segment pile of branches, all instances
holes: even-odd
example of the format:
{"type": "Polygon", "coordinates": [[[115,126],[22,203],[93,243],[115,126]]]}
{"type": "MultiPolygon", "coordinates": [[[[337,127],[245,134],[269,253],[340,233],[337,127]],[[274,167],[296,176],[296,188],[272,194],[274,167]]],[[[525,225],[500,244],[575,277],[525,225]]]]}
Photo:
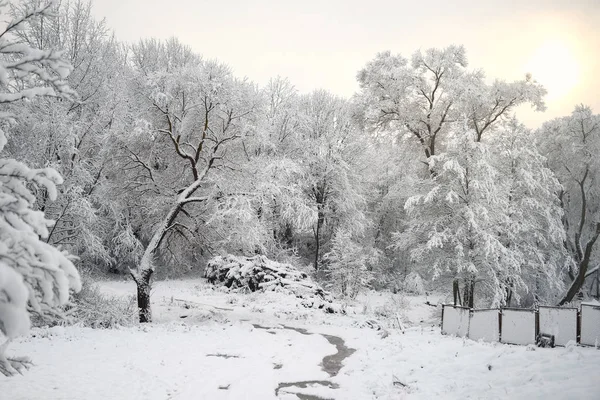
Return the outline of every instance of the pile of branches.
{"type": "Polygon", "coordinates": [[[331,294],[312,281],[306,273],[298,270],[289,264],[284,264],[273,261],[262,255],[250,257],[239,257],[232,255],[218,256],[208,261],[204,274],[210,284],[225,286],[233,290],[252,291],[276,291],[294,295],[303,300],[302,304],[306,307],[319,308],[331,313],[341,312],[342,308],[333,302],[331,294]]]}

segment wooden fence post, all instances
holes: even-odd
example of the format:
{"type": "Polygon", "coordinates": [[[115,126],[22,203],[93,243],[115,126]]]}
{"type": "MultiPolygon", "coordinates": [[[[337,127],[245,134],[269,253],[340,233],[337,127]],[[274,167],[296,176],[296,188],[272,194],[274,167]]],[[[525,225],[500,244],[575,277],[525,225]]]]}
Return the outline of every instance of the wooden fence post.
{"type": "Polygon", "coordinates": [[[577,312],[577,320],[576,337],[576,341],[579,345],[581,342],[581,312],[579,309],[577,312]]]}
{"type": "Polygon", "coordinates": [[[441,331],[443,334],[444,330],[444,325],[443,327],[444,319],[444,314],[445,304],[442,304],[441,322],[441,331]]]}
{"type": "Polygon", "coordinates": [[[501,308],[497,311],[499,311],[498,315],[499,321],[498,327],[499,327],[498,337],[498,341],[501,342],[502,338],[502,310],[501,308]]]}

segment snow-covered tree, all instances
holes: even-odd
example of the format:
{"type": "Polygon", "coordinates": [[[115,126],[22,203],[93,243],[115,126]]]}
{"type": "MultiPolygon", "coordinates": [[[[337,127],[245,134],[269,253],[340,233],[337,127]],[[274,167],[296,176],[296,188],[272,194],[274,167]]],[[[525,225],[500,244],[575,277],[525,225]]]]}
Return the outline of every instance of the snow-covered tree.
{"type": "MultiPolygon", "coordinates": [[[[46,219],[43,212],[35,209],[36,197],[32,190],[45,190],[50,199],[55,199],[57,194],[56,185],[62,183],[62,177],[52,168],[30,168],[15,159],[0,158],[0,330],[9,340],[0,347],[0,372],[10,376],[29,364],[26,358],[6,358],[5,351],[10,340],[27,332],[30,326],[29,313],[33,312],[41,314],[59,312],[58,307],[68,302],[70,290],[80,290],[79,275],[68,254],[42,240],[48,236],[52,221],[46,219]]],[[[0,34],[0,52],[3,57],[0,67],[0,103],[4,106],[21,100],[29,101],[39,96],[57,96],[70,97],[74,95],[65,80],[72,69],[60,51],[36,49],[21,41],[15,33],[27,28],[29,23],[36,18],[50,15],[51,3],[27,9],[21,16],[10,21],[0,34]]],[[[14,116],[5,110],[1,114],[0,151],[6,146],[9,127],[14,116]]],[[[8,1],[1,1],[0,10],[8,6],[8,1]]]]}
{"type": "Polygon", "coordinates": [[[460,287],[462,282],[463,304],[472,308],[475,303],[475,289],[479,286],[479,298],[494,306],[509,304],[512,300],[519,302],[524,295],[531,292],[535,300],[553,298],[560,288],[560,279],[564,258],[561,245],[564,235],[560,221],[561,213],[554,194],[559,186],[552,173],[543,166],[543,159],[532,145],[524,146],[530,139],[530,133],[514,121],[510,128],[495,136],[493,140],[477,141],[477,133],[465,126],[464,131],[453,136],[446,151],[431,158],[431,165],[434,176],[432,181],[423,183],[429,187],[426,194],[409,198],[405,206],[413,218],[411,230],[396,235],[396,247],[401,248],[414,245],[411,255],[427,274],[434,278],[444,277],[453,280],[454,301],[460,302],[460,287]],[[416,243],[410,240],[413,235],[417,237],[416,243]]]}
{"type": "Polygon", "coordinates": [[[563,225],[567,235],[564,245],[574,261],[568,270],[569,280],[569,288],[559,302],[560,305],[571,302],[585,283],[585,278],[589,268],[600,262],[600,255],[598,249],[598,240],[600,236],[600,161],[600,115],[594,114],[589,107],[581,105],[576,107],[571,116],[555,119],[544,124],[537,132],[537,143],[548,160],[548,166],[554,171],[563,187],[558,194],[564,213],[563,225]]]}
{"type": "MultiPolygon", "coordinates": [[[[435,279],[446,274],[455,279],[455,286],[459,281],[463,282],[464,305],[473,306],[476,281],[492,283],[494,301],[499,304],[506,291],[503,287],[504,283],[498,279],[498,272],[502,270],[512,277],[517,275],[515,270],[517,266],[505,264],[506,251],[496,232],[501,216],[497,212],[505,207],[503,196],[498,195],[496,182],[499,178],[497,170],[493,167],[489,145],[475,141],[475,133],[467,130],[468,133],[461,132],[453,137],[446,152],[431,157],[431,168],[435,173],[435,178],[427,183],[430,188],[427,194],[414,196],[407,200],[405,207],[414,220],[411,235],[416,234],[420,240],[411,252],[412,258],[423,265],[430,265],[431,271],[427,271],[431,277],[435,279]]],[[[397,235],[396,246],[403,247],[402,235],[397,235]]]]}
{"type": "Polygon", "coordinates": [[[365,213],[366,209],[365,192],[366,188],[361,175],[362,170],[366,168],[364,156],[367,145],[353,121],[351,107],[349,103],[324,91],[317,91],[303,97],[300,104],[301,120],[299,130],[301,137],[299,152],[304,171],[304,189],[306,198],[316,214],[316,220],[313,227],[314,247],[313,267],[318,271],[325,244],[339,228],[351,234],[362,233],[368,224],[365,213]]]}
{"type": "Polygon", "coordinates": [[[171,235],[178,235],[185,239],[200,237],[222,215],[244,204],[243,200],[236,201],[236,193],[231,193],[228,185],[232,180],[221,176],[236,167],[235,161],[241,149],[234,145],[253,131],[254,124],[252,120],[258,101],[255,87],[248,82],[235,79],[227,67],[214,61],[203,61],[198,58],[193,58],[178,66],[165,65],[156,70],[145,69],[137,66],[133,88],[138,95],[138,118],[134,132],[123,132],[118,136],[123,154],[127,155],[125,164],[120,164],[130,175],[124,182],[124,190],[132,201],[127,207],[128,216],[142,222],[151,236],[139,231],[138,238],[143,244],[144,251],[138,264],[130,272],[136,284],[140,322],[151,322],[150,299],[151,278],[159,261],[161,249],[171,249],[167,244],[171,235]]]}
{"type": "MultiPolygon", "coordinates": [[[[544,110],[543,96],[545,92],[544,88],[530,78],[510,83],[498,80],[490,84],[486,82],[483,72],[468,70],[466,51],[462,46],[450,46],[444,49],[431,49],[415,52],[410,60],[388,52],[380,53],[359,72],[357,77],[361,90],[354,98],[363,109],[362,121],[367,129],[381,140],[388,139],[388,146],[397,150],[396,166],[386,167],[387,171],[398,170],[398,165],[403,167],[387,183],[379,207],[374,208],[386,213],[386,221],[397,221],[394,228],[400,232],[408,230],[408,226],[428,217],[417,215],[419,208],[412,209],[411,216],[405,216],[401,206],[412,196],[425,196],[429,192],[427,180],[436,178],[432,157],[443,154],[451,146],[456,146],[457,135],[474,132],[473,140],[477,142],[494,137],[489,133],[502,131],[515,107],[528,103],[538,110],[544,110]],[[422,164],[427,165],[428,173],[414,169],[422,164]],[[407,160],[412,160],[414,168],[406,164],[407,160]]],[[[394,246],[397,250],[392,262],[408,273],[411,264],[404,255],[408,249],[419,244],[423,237],[406,235],[401,241],[403,246],[394,246]]],[[[390,238],[391,230],[379,223],[378,238],[390,238]]]]}
{"type": "Polygon", "coordinates": [[[468,127],[476,132],[477,140],[481,140],[484,133],[492,129],[505,119],[515,107],[529,102],[538,110],[544,110],[543,96],[546,92],[543,87],[530,78],[520,81],[509,83],[497,80],[492,85],[486,84],[484,74],[480,71],[467,71],[468,60],[463,46],[450,46],[444,49],[429,49],[415,52],[410,61],[400,55],[394,55],[389,52],[380,53],[359,72],[357,77],[361,90],[356,98],[366,109],[364,118],[368,126],[375,131],[389,132],[416,140],[424,153],[426,162],[431,156],[439,153],[439,148],[444,145],[444,137],[455,128],[460,129],[463,122],[463,115],[467,115],[468,127]]]}
{"type": "MultiPolygon", "coordinates": [[[[111,155],[109,136],[113,131],[121,128],[127,109],[124,105],[123,87],[125,67],[123,53],[103,21],[97,21],[92,17],[91,2],[82,0],[74,2],[57,2],[51,7],[52,15],[40,16],[30,21],[30,29],[17,32],[19,39],[29,45],[62,48],[64,58],[74,67],[65,81],[81,96],[76,100],[49,98],[40,99],[36,102],[18,106],[19,123],[12,127],[13,137],[6,146],[7,153],[34,167],[51,166],[59,172],[64,180],[57,200],[51,201],[45,192],[39,191],[37,198],[37,203],[46,216],[56,222],[45,240],[51,244],[58,245],[79,255],[81,268],[88,269],[115,266],[115,257],[110,248],[112,229],[117,219],[111,212],[112,195],[106,196],[101,187],[106,182],[105,175],[111,155]]],[[[12,9],[12,13],[16,15],[40,4],[40,0],[27,0],[12,9]]]]}
{"type": "Polygon", "coordinates": [[[483,72],[477,71],[464,76],[460,83],[461,87],[458,102],[458,106],[463,114],[467,116],[468,127],[474,130],[478,141],[482,140],[483,136],[493,130],[502,127],[502,123],[510,121],[512,112],[517,106],[529,103],[534,110],[540,112],[545,111],[546,107],[543,98],[547,93],[546,89],[529,75],[522,80],[511,82],[496,80],[491,84],[486,84],[483,72]]]}
{"type": "Polygon", "coordinates": [[[362,289],[368,288],[375,278],[375,274],[374,267],[379,263],[380,253],[365,237],[352,237],[352,234],[340,227],[331,239],[331,250],[325,254],[323,258],[327,263],[327,270],[330,280],[330,286],[337,290],[343,296],[347,296],[354,299],[362,289]]]}
{"type": "Polygon", "coordinates": [[[424,178],[423,167],[413,161],[414,154],[419,154],[419,149],[416,143],[400,143],[387,137],[372,138],[372,143],[367,153],[369,158],[378,162],[369,164],[369,168],[365,171],[366,179],[370,184],[367,198],[369,214],[372,224],[372,234],[375,247],[380,250],[380,269],[375,277],[374,284],[379,287],[391,285],[395,287],[403,286],[401,281],[411,273],[414,265],[410,258],[409,250],[411,246],[407,246],[402,249],[395,249],[390,246],[394,232],[404,231],[408,228],[410,220],[404,208],[404,204],[408,198],[415,195],[420,190],[424,178]]]}
{"type": "Polygon", "coordinates": [[[502,194],[507,200],[504,223],[498,227],[503,243],[513,258],[520,266],[522,283],[520,289],[509,279],[507,284],[510,288],[504,303],[509,306],[513,300],[518,304],[544,303],[549,304],[554,303],[562,289],[562,279],[570,258],[564,248],[565,232],[562,225],[563,211],[556,195],[561,190],[561,186],[555,175],[546,165],[546,160],[532,141],[533,133],[513,119],[489,140],[494,147],[495,163],[501,178],[496,184],[502,187],[502,194]]]}
{"type": "MultiPolygon", "coordinates": [[[[300,123],[299,97],[294,87],[287,79],[277,78],[271,80],[262,91],[262,107],[257,113],[255,134],[243,137],[243,169],[236,178],[241,181],[237,190],[253,194],[245,199],[252,202],[254,211],[253,228],[243,229],[249,234],[254,235],[254,251],[281,261],[290,261],[297,256],[296,238],[311,229],[317,216],[312,206],[306,201],[303,184],[306,171],[301,157],[302,143],[299,131],[300,123]]],[[[245,240],[249,245],[252,240],[245,240]]]]}
{"type": "Polygon", "coordinates": [[[401,135],[408,135],[415,138],[420,144],[426,159],[436,154],[438,140],[448,129],[449,122],[456,119],[457,100],[460,80],[466,72],[467,62],[465,49],[461,46],[450,46],[444,49],[429,49],[424,52],[416,51],[410,61],[400,55],[393,55],[389,51],[380,53],[359,72],[357,77],[361,90],[359,100],[366,105],[365,117],[368,124],[375,130],[391,131],[401,135]]]}

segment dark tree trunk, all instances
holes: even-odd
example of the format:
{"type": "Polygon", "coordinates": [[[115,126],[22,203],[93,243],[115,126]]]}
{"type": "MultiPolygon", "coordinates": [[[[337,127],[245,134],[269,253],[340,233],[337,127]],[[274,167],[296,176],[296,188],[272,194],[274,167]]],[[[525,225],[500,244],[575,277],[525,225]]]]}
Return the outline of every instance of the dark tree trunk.
{"type": "MultiPolygon", "coordinates": [[[[507,307],[510,307],[512,302],[513,294],[513,290],[514,286],[512,282],[512,279],[507,279],[505,282],[506,286],[505,291],[506,295],[505,296],[505,304],[503,304],[507,307]]],[[[536,279],[536,283],[535,292],[537,292],[538,291],[537,278],[536,279]]]]}
{"type": "MultiPolygon", "coordinates": [[[[600,235],[600,223],[597,223],[595,229],[594,235],[588,241],[583,251],[579,250],[577,256],[580,261],[578,262],[579,270],[577,275],[565,295],[557,305],[561,306],[572,301],[584,284],[586,275],[591,257],[594,245],[600,235]]],[[[579,243],[581,237],[577,237],[576,243],[579,243]]],[[[582,249],[579,245],[577,249],[582,249]]]]}
{"type": "Polygon", "coordinates": [[[322,206],[319,206],[317,225],[315,231],[315,250],[314,267],[315,271],[318,271],[318,265],[320,253],[320,244],[321,234],[320,234],[322,226],[324,222],[324,213],[320,210],[322,206]]]}
{"type": "Polygon", "coordinates": [[[575,279],[572,283],[564,297],[561,300],[558,305],[561,306],[572,301],[579,291],[583,285],[585,281],[585,272],[583,273],[581,272],[587,270],[587,265],[580,265],[580,270],[575,279]]]}
{"type": "Polygon", "coordinates": [[[596,271],[596,300],[600,300],[600,269],[596,271]]]}
{"type": "Polygon", "coordinates": [[[151,322],[152,319],[150,298],[152,270],[144,270],[138,278],[132,275],[137,287],[137,301],[139,316],[139,322],[144,323],[151,322]]]}
{"type": "Polygon", "coordinates": [[[472,308],[474,307],[474,296],[475,278],[471,276],[465,278],[464,288],[463,290],[464,298],[463,305],[467,307],[472,308]]]}
{"type": "Polygon", "coordinates": [[[462,305],[460,295],[460,287],[458,279],[454,279],[453,282],[453,295],[454,305],[462,305]]]}

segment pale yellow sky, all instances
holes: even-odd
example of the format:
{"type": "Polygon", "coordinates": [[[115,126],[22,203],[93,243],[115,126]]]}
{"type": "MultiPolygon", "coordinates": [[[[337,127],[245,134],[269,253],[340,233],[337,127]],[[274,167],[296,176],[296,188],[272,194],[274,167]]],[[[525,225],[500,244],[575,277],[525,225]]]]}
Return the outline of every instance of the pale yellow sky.
{"type": "Polygon", "coordinates": [[[321,87],[343,96],[349,96],[357,90],[356,73],[380,51],[387,50],[409,56],[415,50],[463,43],[467,50],[471,68],[483,69],[489,78],[520,79],[528,71],[550,90],[547,98],[548,110],[542,114],[520,109],[517,116],[534,128],[545,120],[570,113],[575,104],[589,104],[596,113],[600,113],[600,0],[429,0],[425,1],[385,0],[278,0],[225,0],[219,1],[189,0],[151,1],[143,0],[93,0],[94,14],[99,18],[104,17],[119,39],[131,42],[144,37],[168,38],[174,36],[207,58],[216,58],[232,67],[238,76],[245,76],[261,85],[276,75],[288,77],[302,93],[321,87]]]}

